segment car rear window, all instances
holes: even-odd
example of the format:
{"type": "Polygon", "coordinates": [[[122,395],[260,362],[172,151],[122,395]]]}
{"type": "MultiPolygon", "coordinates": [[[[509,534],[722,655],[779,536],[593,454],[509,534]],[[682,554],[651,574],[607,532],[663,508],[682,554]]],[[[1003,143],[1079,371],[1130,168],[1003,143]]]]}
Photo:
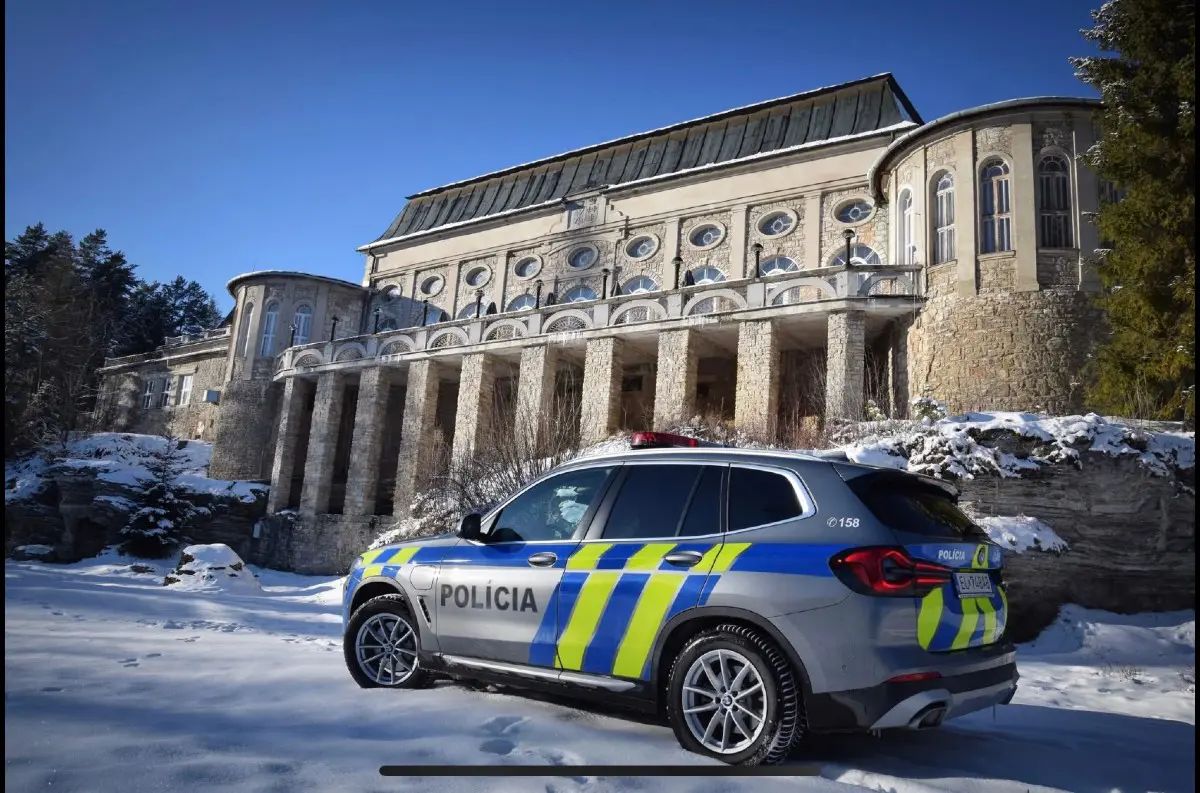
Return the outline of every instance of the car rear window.
{"type": "Polygon", "coordinates": [[[896,478],[869,475],[858,477],[847,482],[851,489],[877,519],[893,530],[936,540],[963,541],[987,541],[987,534],[961,510],[950,495],[936,487],[921,484],[919,480],[905,481],[896,478]]]}
{"type": "Polygon", "coordinates": [[[728,512],[728,530],[732,531],[774,523],[798,517],[803,513],[791,481],[784,475],[763,470],[733,466],[730,470],[728,512]]]}

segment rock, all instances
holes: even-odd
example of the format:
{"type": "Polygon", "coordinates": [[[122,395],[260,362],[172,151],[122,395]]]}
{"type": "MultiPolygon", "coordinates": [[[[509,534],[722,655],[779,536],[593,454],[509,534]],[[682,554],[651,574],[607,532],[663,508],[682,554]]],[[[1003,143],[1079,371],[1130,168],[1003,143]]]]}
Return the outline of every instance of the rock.
{"type": "Polygon", "coordinates": [[[1022,553],[1005,552],[1005,576],[1008,583],[1011,636],[1018,641],[1031,639],[1052,622],[1065,602],[1120,613],[1167,611],[1195,608],[1195,506],[1191,483],[1151,474],[1133,458],[1083,451],[1081,466],[1063,464],[1044,466],[1033,476],[1018,478],[983,477],[955,482],[973,513],[983,516],[1031,515],[1050,527],[1069,547],[1062,555],[1029,550],[1022,553]]]}
{"type": "Polygon", "coordinates": [[[13,550],[11,558],[16,561],[40,561],[49,562],[58,561],[54,548],[48,545],[37,544],[19,546],[13,550]]]}
{"type": "Polygon", "coordinates": [[[247,593],[261,592],[261,588],[251,571],[245,569],[245,563],[229,546],[219,543],[199,545],[190,545],[183,550],[176,568],[164,578],[164,585],[182,589],[201,590],[233,591],[247,593]]]}

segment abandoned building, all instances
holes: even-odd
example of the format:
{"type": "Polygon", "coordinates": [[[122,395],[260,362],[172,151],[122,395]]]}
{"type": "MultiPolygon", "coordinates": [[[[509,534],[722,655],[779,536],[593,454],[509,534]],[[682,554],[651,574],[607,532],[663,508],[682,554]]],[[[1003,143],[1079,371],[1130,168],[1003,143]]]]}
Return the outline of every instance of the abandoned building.
{"type": "Polygon", "coordinates": [[[1098,287],[1088,259],[1101,242],[1087,217],[1111,193],[1078,158],[1096,139],[1094,100],[1050,97],[1000,102],[924,122],[892,76],[886,74],[736,109],[562,154],[414,194],[379,238],[360,247],[366,266],[359,282],[273,269],[237,276],[227,286],[237,304],[226,325],[197,337],[173,338],[155,353],[106,361],[96,420],[101,429],[175,434],[214,441],[211,477],[271,481],[270,511],[320,517],[323,535],[378,516],[403,514],[439,443],[461,460],[500,426],[532,446],[568,415],[585,443],[621,429],[667,428],[701,414],[724,418],[751,435],[775,438],[785,426],[863,416],[868,398],[884,413],[899,417],[916,395],[930,395],[957,409],[1069,410],[1078,398],[1076,378],[1097,323],[1087,294],[1098,287]]]}

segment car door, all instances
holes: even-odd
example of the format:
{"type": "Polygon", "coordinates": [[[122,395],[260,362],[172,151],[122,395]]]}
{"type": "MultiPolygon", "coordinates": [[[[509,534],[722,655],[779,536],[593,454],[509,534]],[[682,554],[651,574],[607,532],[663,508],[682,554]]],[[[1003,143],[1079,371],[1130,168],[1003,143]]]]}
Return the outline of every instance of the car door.
{"type": "Polygon", "coordinates": [[[440,649],[444,654],[483,660],[554,667],[559,583],[569,558],[589,524],[617,466],[611,465],[576,469],[553,475],[532,485],[485,518],[480,541],[460,540],[441,561],[435,601],[440,649]]]}
{"type": "Polygon", "coordinates": [[[722,494],[726,466],[699,462],[657,463],[626,462],[614,484],[615,494],[605,499],[605,506],[568,564],[560,588],[559,612],[558,665],[564,670],[637,679],[648,678],[651,650],[661,627],[675,615],[700,603],[706,579],[722,546],[722,494]]]}

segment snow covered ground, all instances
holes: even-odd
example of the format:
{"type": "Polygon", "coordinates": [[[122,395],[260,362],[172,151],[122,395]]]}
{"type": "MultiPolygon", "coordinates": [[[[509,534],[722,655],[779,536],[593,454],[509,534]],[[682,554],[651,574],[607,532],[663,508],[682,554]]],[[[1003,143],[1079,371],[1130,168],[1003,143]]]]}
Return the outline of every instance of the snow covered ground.
{"type": "Polygon", "coordinates": [[[794,761],[821,765],[821,778],[737,779],[722,777],[647,779],[572,776],[532,779],[383,779],[376,774],[380,764],[702,764],[710,762],[681,751],[668,727],[548,699],[444,684],[423,692],[367,691],[355,686],[343,668],[338,611],[340,581],[257,570],[262,592],[186,591],[161,585],[171,563],[152,565],[154,573],[133,573],[127,560],[109,555],[68,566],[9,561],[5,566],[5,788],[9,791],[114,791],[529,791],[848,791],[999,793],[1003,791],[1194,791],[1194,612],[1128,617],[1071,608],[1036,643],[1020,648],[1021,689],[1012,705],[959,719],[934,732],[821,739],[794,761]]]}

